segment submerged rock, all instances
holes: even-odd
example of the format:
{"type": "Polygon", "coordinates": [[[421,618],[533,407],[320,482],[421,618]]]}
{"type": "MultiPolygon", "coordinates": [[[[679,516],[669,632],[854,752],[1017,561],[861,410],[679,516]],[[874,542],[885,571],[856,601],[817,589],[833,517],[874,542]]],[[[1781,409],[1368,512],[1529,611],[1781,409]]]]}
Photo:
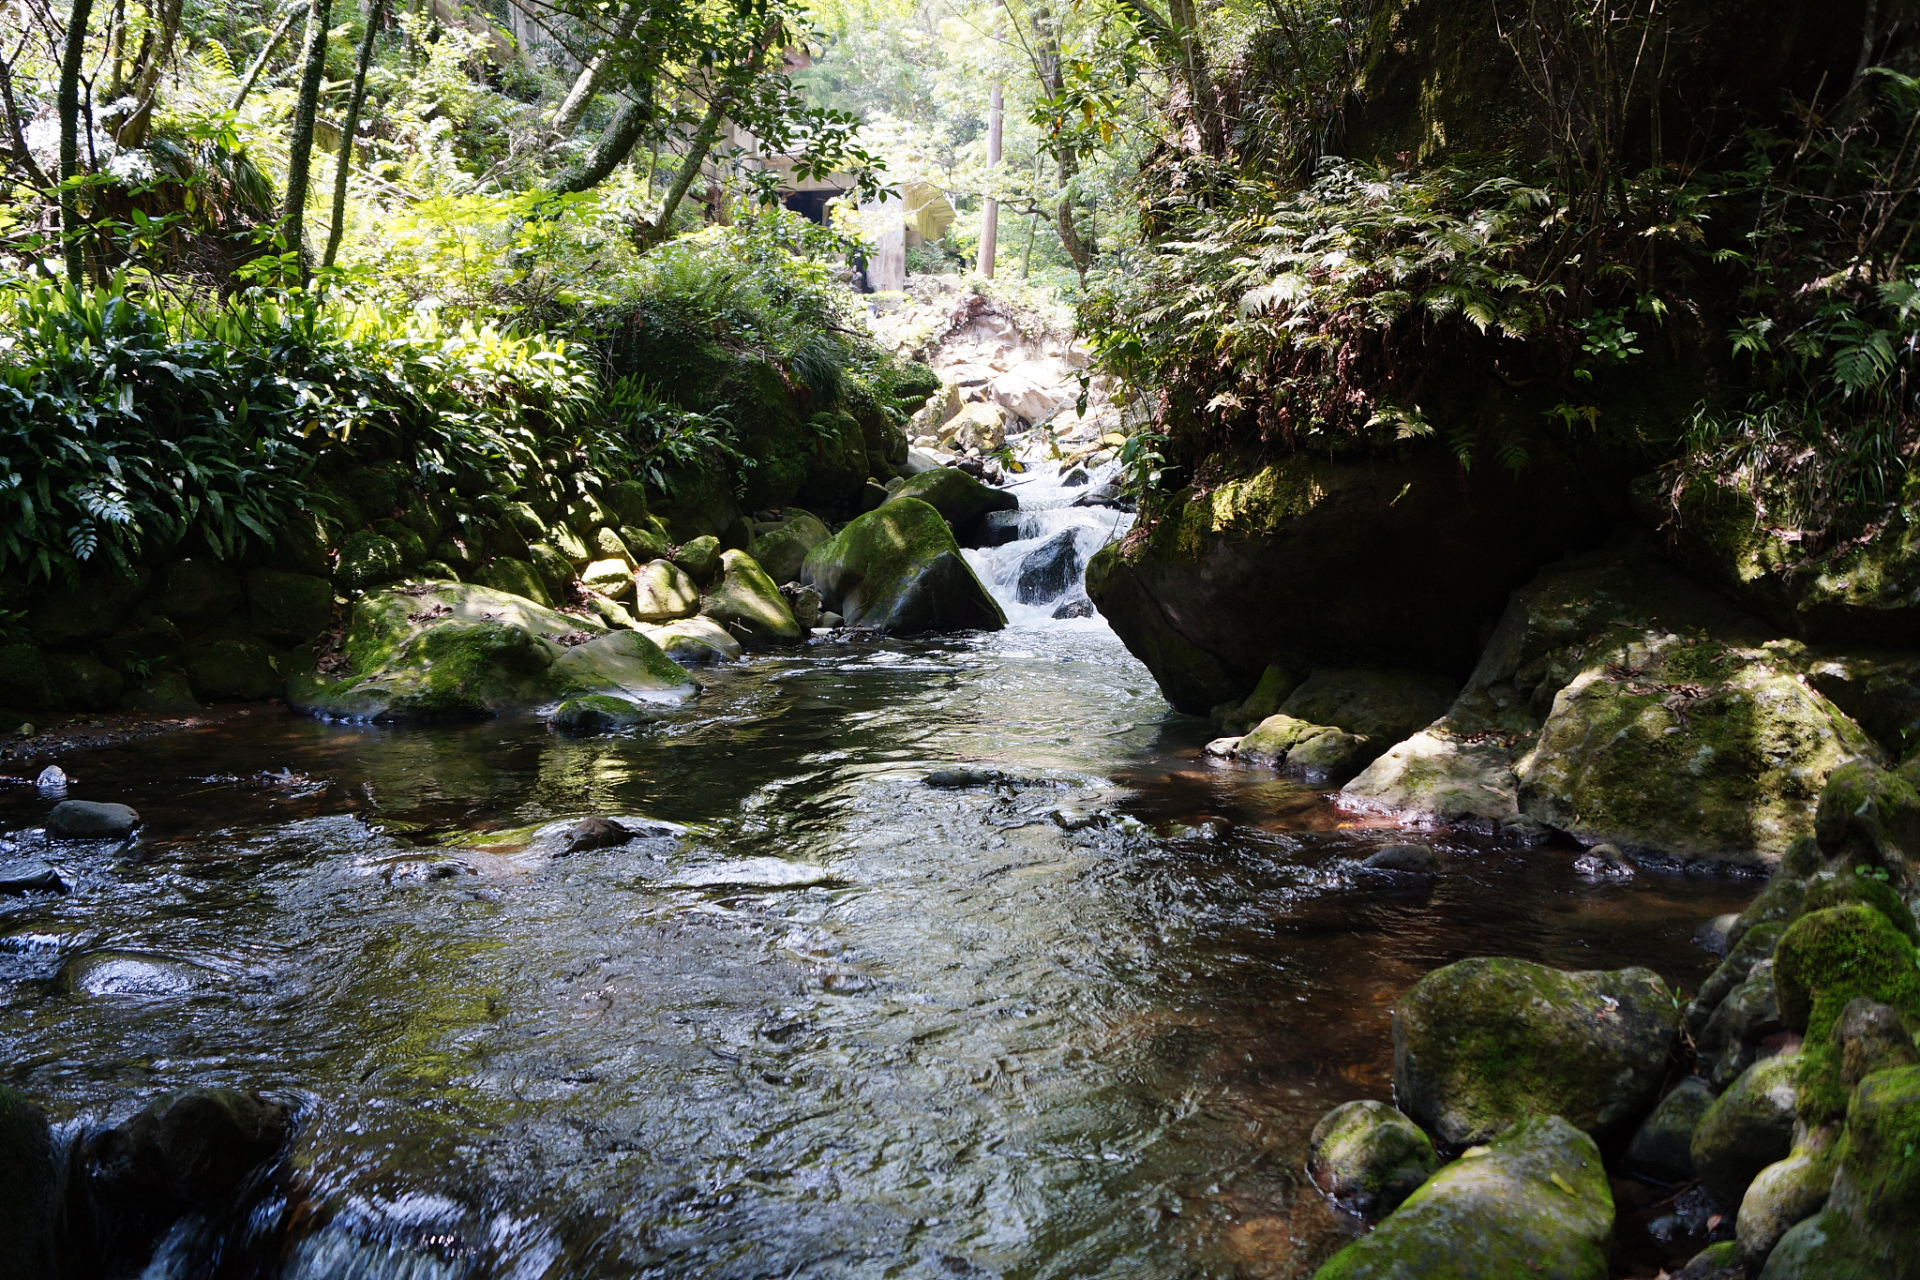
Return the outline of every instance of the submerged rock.
{"type": "Polygon", "coordinates": [[[71,891],[71,887],[56,869],[44,862],[32,861],[0,862],[0,896],[22,896],[33,893],[51,893],[64,895],[71,891]]]}
{"type": "Polygon", "coordinates": [[[46,820],[46,830],[51,837],[66,839],[121,839],[133,833],[142,824],[139,814],[127,804],[66,800],[54,806],[46,820]]]}
{"type": "Polygon", "coordinates": [[[575,695],[608,694],[646,701],[679,700],[698,692],[689,675],[640,632],[608,632],[602,623],[553,612],[526,598],[468,584],[431,583],[399,591],[371,593],[356,604],[343,649],[350,671],[335,680],[315,672],[289,680],[289,701],[301,712],[323,718],[380,722],[483,718],[507,710],[557,702],[575,695]]]}
{"type": "Polygon", "coordinates": [[[1378,1101],[1355,1101],[1337,1107],[1317,1122],[1309,1141],[1308,1172],[1322,1192],[1358,1214],[1390,1213],[1443,1164],[1426,1134],[1397,1110],[1378,1101]]]}
{"type": "Polygon", "coordinates": [[[1635,1121],[1650,1105],[1665,1073],[1678,1029],[1679,1011],[1670,990],[1648,969],[1567,972],[1512,958],[1475,958],[1438,969],[1416,983],[1394,1008],[1394,1076],[1396,1097],[1406,1113],[1442,1142],[1458,1145],[1482,1141],[1528,1118],[1555,1114],[1591,1133],[1604,1137],[1635,1121]]]}
{"type": "Polygon", "coordinates": [[[1615,1209],[1598,1148],[1591,1138],[1558,1116],[1528,1120],[1439,1170],[1372,1232],[1344,1248],[1316,1273],[1315,1280],[1478,1280],[1491,1277],[1536,1276],[1551,1280],[1605,1280],[1615,1209]]]}
{"type": "Polygon", "coordinates": [[[1408,844],[1395,844],[1384,847],[1366,857],[1362,862],[1362,867],[1369,870],[1405,874],[1433,875],[1439,872],[1439,862],[1432,849],[1428,846],[1408,844]]]}
{"type": "Polygon", "coordinates": [[[596,694],[571,698],[562,703],[549,717],[549,723],[554,729],[570,735],[585,736],[611,732],[652,722],[658,718],[658,713],[624,698],[610,695],[596,694]]]}
{"type": "Polygon", "coordinates": [[[623,845],[635,838],[636,833],[617,821],[599,815],[580,821],[562,833],[565,843],[561,851],[561,856],[598,849],[623,845]]]}
{"type": "Polygon", "coordinates": [[[997,630],[1005,626],[1005,615],[962,557],[947,523],[933,507],[910,497],[896,496],[878,509],[858,517],[808,556],[803,577],[820,591],[826,606],[851,625],[902,634],[930,631],[973,629],[997,630]]]}
{"type": "Polygon", "coordinates": [[[218,976],[211,970],[188,961],[167,956],[106,949],[73,956],[62,965],[56,980],[59,987],[71,996],[153,998],[184,995],[215,982],[218,976]]]}

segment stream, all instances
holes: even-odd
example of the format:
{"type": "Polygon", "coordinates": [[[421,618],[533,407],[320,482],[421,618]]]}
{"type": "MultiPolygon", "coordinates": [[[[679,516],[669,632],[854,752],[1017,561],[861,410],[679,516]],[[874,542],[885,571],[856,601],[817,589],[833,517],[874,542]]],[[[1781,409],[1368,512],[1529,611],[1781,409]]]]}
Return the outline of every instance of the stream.
{"type": "MultiPolygon", "coordinates": [[[[226,711],[206,727],[69,757],[75,797],[133,804],[148,824],[135,846],[47,845],[36,829],[50,802],[24,787],[0,789],[0,855],[49,857],[75,884],[70,896],[0,899],[0,1062],[69,1132],[125,1117],[153,1095],[192,1085],[235,1085],[293,1101],[300,1123],[285,1182],[235,1222],[183,1222],[148,1276],[257,1275],[292,1280],[613,1277],[1306,1276],[1360,1226],[1328,1208],[1301,1172],[1309,1130],[1336,1103],[1391,1096],[1390,1004],[1423,972],[1468,955],[1500,951],[1575,969],[1642,963],[1691,988],[1713,964],[1689,939],[1703,918],[1742,906],[1753,886],[1715,879],[1582,880],[1568,852],[1529,852],[1432,832],[1445,873],[1426,888],[1367,879],[1359,859],[1407,833],[1356,821],[1306,786],[1199,755],[1210,727],[1172,712],[1100,618],[1063,619],[1009,599],[1014,625],[1002,633],[908,640],[826,638],[704,671],[696,706],[630,736],[567,740],[532,719],[409,729],[319,725],[273,707],[226,711]],[[630,845],[567,855],[530,828],[598,812],[656,825],[630,845]],[[930,770],[997,770],[962,787],[928,786],[930,770]]],[[[1037,509],[1018,543],[971,555],[1003,596],[1031,549],[1114,511],[1037,509]]]]}

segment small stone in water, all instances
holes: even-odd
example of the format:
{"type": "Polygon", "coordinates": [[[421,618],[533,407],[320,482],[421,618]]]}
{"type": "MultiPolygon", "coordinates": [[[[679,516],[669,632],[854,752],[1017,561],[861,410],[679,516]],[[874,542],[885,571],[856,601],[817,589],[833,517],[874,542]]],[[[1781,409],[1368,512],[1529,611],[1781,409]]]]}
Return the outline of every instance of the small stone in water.
{"type": "MultiPolygon", "coordinates": [[[[36,779],[35,785],[37,789],[46,794],[65,795],[70,779],[59,765],[50,765],[41,772],[36,779]]],[[[23,733],[31,733],[31,726],[22,726],[23,733]]]]}
{"type": "Polygon", "coordinates": [[[1050,616],[1056,620],[1093,617],[1097,611],[1089,599],[1082,597],[1062,603],[1050,616]]]}
{"type": "Polygon", "coordinates": [[[1242,736],[1226,736],[1211,740],[1202,749],[1203,755],[1225,758],[1231,758],[1239,746],[1242,740],[1242,736]]]}
{"type": "Polygon", "coordinates": [[[1092,812],[1069,808],[1061,808],[1051,811],[1048,815],[1055,824],[1067,831],[1077,831],[1097,825],[1103,820],[1103,815],[1096,811],[1092,812]]]}
{"type": "Polygon", "coordinates": [[[19,896],[34,892],[70,893],[70,886],[53,867],[41,862],[16,862],[0,864],[0,895],[19,896]]]}
{"type": "Polygon", "coordinates": [[[616,821],[596,815],[579,822],[565,832],[568,842],[561,852],[561,856],[602,848],[622,845],[633,839],[635,833],[616,821]]]}
{"type": "Polygon", "coordinates": [[[140,815],[130,807],[122,804],[67,800],[57,804],[48,815],[46,829],[49,835],[58,838],[83,839],[119,839],[132,834],[141,824],[140,815]]]}
{"type": "Polygon", "coordinates": [[[1438,861],[1430,847],[1411,844],[1396,844],[1382,848],[1363,860],[1362,867],[1377,871],[1432,875],[1439,870],[1438,861]]]}
{"type": "Polygon", "coordinates": [[[1596,846],[1575,860],[1574,869],[1577,874],[1587,877],[1610,879],[1625,879],[1634,877],[1634,870],[1621,850],[1615,845],[1603,843],[1596,846]]]}
{"type": "Polygon", "coordinates": [[[938,768],[925,777],[925,784],[936,789],[963,789],[1009,782],[1008,776],[999,770],[967,768],[938,768]]]}

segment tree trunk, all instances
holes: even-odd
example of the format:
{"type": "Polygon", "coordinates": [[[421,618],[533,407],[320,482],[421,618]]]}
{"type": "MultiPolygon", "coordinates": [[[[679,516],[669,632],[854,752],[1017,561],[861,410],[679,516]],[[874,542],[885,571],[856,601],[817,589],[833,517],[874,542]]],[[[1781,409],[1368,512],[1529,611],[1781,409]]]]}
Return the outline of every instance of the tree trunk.
{"type": "Polygon", "coordinates": [[[172,54],[181,22],[183,0],[161,0],[158,16],[160,31],[159,40],[143,45],[142,57],[135,71],[131,92],[138,104],[116,135],[116,141],[123,148],[137,147],[143,143],[147,135],[162,73],[172,54]]]}
{"type": "Polygon", "coordinates": [[[45,189],[53,185],[38,165],[25,141],[18,108],[12,89],[11,68],[4,60],[0,60],[0,107],[4,107],[8,132],[8,141],[14,156],[35,186],[45,189]]]}
{"type": "Polygon", "coordinates": [[[555,180],[550,189],[558,193],[575,193],[589,190],[605,179],[631,152],[652,117],[650,86],[638,86],[636,99],[627,103],[605,129],[593,149],[578,167],[568,171],[555,180]]]}
{"type": "Polygon", "coordinates": [[[270,34],[266,43],[252,64],[248,68],[227,107],[230,112],[237,112],[254,86],[271,56],[286,36],[299,12],[298,7],[290,7],[270,34]]]}
{"type": "Polygon", "coordinates": [[[689,148],[664,200],[662,210],[647,237],[649,243],[659,243],[666,235],[672,216],[697,174],[724,118],[729,95],[722,91],[715,96],[689,144],[689,148]]]}
{"type": "Polygon", "coordinates": [[[323,78],[330,0],[308,0],[306,36],[302,59],[303,69],[290,138],[290,155],[282,225],[288,250],[298,255],[301,283],[306,283],[307,273],[304,239],[304,221],[317,101],[323,78]]]}
{"type": "Polygon", "coordinates": [[[367,76],[377,35],[384,12],[385,0],[372,0],[359,49],[336,164],[328,240],[322,260],[323,269],[332,267],[343,235],[345,205],[356,131],[365,100],[367,76]]]}
{"type": "Polygon", "coordinates": [[[78,145],[79,81],[92,0],[72,0],[57,92],[57,107],[59,134],[59,164],[62,187],[59,199],[64,258],[69,280],[76,290],[83,286],[85,273],[85,258],[77,196],[69,185],[79,174],[78,145]]]}
{"type": "MultiPolygon", "coordinates": [[[[990,196],[984,204],[979,250],[979,272],[988,279],[994,276],[997,257],[997,239],[999,204],[998,199],[990,196]]],[[[990,183],[994,172],[1000,165],[1003,139],[1003,88],[996,80],[990,90],[987,148],[987,163],[990,183]]]]}
{"type": "Polygon", "coordinates": [[[599,88],[609,66],[619,52],[622,44],[629,39],[641,15],[643,5],[634,2],[622,14],[609,38],[584,66],[556,113],[552,126],[554,134],[561,139],[571,136],[586,108],[599,88]]]}

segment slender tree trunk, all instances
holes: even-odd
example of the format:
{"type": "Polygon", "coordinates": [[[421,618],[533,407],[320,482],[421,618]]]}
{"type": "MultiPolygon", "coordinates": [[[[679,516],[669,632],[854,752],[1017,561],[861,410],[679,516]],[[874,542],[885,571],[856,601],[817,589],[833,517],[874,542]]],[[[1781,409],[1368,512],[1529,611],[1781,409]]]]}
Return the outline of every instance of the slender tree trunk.
{"type": "Polygon", "coordinates": [[[163,70],[171,58],[181,22],[183,0],[161,0],[159,12],[160,34],[158,41],[144,44],[141,58],[136,67],[131,90],[138,104],[116,135],[116,142],[123,147],[138,147],[146,138],[163,70]]]}
{"type": "Polygon", "coordinates": [[[79,174],[78,142],[79,82],[92,0],[72,0],[57,92],[57,107],[59,131],[59,163],[62,188],[59,199],[65,263],[70,282],[77,289],[83,286],[86,267],[77,194],[68,186],[79,174]]]}
{"type": "Polygon", "coordinates": [[[557,178],[550,189],[558,193],[574,193],[586,191],[599,184],[630,154],[652,117],[651,86],[636,86],[637,99],[627,102],[604,131],[592,150],[578,166],[557,178]]]}
{"type": "Polygon", "coordinates": [[[18,107],[13,93],[11,68],[4,60],[0,60],[0,106],[4,106],[8,131],[8,140],[16,158],[36,186],[44,189],[53,185],[38,165],[25,141],[18,107]]]}
{"type": "MultiPolygon", "coordinates": [[[[984,204],[979,250],[979,272],[988,279],[994,277],[997,258],[997,238],[999,214],[999,201],[990,195],[984,204]]],[[[1002,85],[996,80],[990,90],[987,147],[987,162],[990,183],[1001,162],[1004,105],[1002,85]]]]}
{"type": "Polygon", "coordinates": [[[345,205],[355,137],[366,94],[366,81],[378,32],[384,12],[385,0],[372,0],[359,49],[348,103],[342,128],[342,136],[335,169],[329,232],[322,263],[323,268],[333,267],[343,233],[345,205]]]}
{"type": "Polygon", "coordinates": [[[290,136],[290,155],[282,225],[288,250],[298,255],[301,283],[305,284],[307,273],[304,239],[304,223],[317,101],[323,78],[331,0],[309,0],[305,41],[302,60],[303,69],[290,136]]]}
{"type": "Polygon", "coordinates": [[[257,81],[270,57],[284,39],[301,10],[291,6],[271,33],[262,50],[247,70],[233,97],[229,101],[227,110],[237,112],[257,81]]]}
{"type": "Polygon", "coordinates": [[[662,210],[647,238],[650,243],[658,243],[664,239],[678,205],[697,175],[724,118],[729,95],[722,91],[716,95],[692,138],[679,170],[663,202],[662,210]]]}
{"type": "Polygon", "coordinates": [[[609,66],[620,51],[620,46],[630,38],[642,12],[641,3],[632,3],[621,15],[611,36],[584,66],[556,113],[552,126],[555,137],[566,138],[572,134],[590,101],[599,88],[609,66]]]}

